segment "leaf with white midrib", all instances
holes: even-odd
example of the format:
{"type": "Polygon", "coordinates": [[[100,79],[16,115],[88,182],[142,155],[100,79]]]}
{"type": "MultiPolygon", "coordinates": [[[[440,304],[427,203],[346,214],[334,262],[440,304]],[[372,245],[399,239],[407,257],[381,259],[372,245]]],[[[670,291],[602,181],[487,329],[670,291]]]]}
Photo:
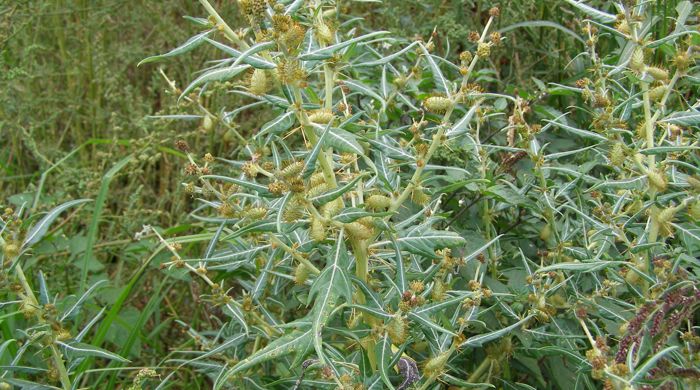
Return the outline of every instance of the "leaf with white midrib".
{"type": "Polygon", "coordinates": [[[325,364],[326,361],[322,346],[322,331],[328,319],[330,312],[334,308],[337,298],[342,297],[348,300],[352,299],[349,295],[351,291],[350,281],[345,273],[344,268],[347,264],[348,260],[348,255],[343,239],[343,230],[341,230],[337,238],[327,265],[314,283],[309,294],[310,300],[316,296],[313,311],[312,327],[314,347],[320,360],[325,364]]]}
{"type": "Polygon", "coordinates": [[[190,83],[182,92],[178,98],[178,102],[180,100],[195,88],[205,83],[216,81],[225,81],[234,77],[250,67],[250,65],[235,65],[211,70],[203,74],[190,83]]]}
{"type": "Polygon", "coordinates": [[[68,351],[69,351],[77,357],[85,357],[89,356],[100,357],[119,361],[125,363],[131,362],[129,360],[122,357],[116,354],[100,348],[87,344],[75,342],[67,343],[60,341],[56,341],[56,343],[68,351]]]}
{"type": "Polygon", "coordinates": [[[204,42],[204,39],[214,31],[214,28],[191,37],[179,47],[175,48],[164,54],[147,57],[138,63],[137,66],[139,66],[143,64],[162,60],[166,58],[175,56],[186,53],[193,49],[197,47],[204,42]]]}
{"type": "Polygon", "coordinates": [[[507,327],[491,332],[474,336],[468,339],[460,345],[460,347],[465,346],[480,347],[485,343],[500,337],[510,332],[516,328],[520,326],[529,320],[534,315],[530,315],[507,327]]]}
{"type": "Polygon", "coordinates": [[[36,224],[29,231],[22,245],[22,248],[28,247],[42,239],[48,230],[48,228],[53,221],[57,218],[60,213],[73,206],[92,201],[91,199],[77,199],[62,204],[53,209],[36,224]]]}
{"type": "Polygon", "coordinates": [[[420,46],[431,69],[433,74],[433,78],[437,87],[446,94],[448,98],[451,98],[451,93],[450,88],[448,82],[439,67],[435,62],[431,55],[424,45],[421,44],[420,46]]]}
{"type": "Polygon", "coordinates": [[[224,375],[224,380],[232,375],[266,361],[295,352],[302,345],[311,341],[311,335],[312,329],[310,328],[302,332],[295,331],[287,335],[280,337],[273,341],[265,347],[243,360],[227,371],[224,375]]]}
{"type": "Polygon", "coordinates": [[[388,34],[388,31],[377,31],[358,37],[354,38],[329,46],[325,47],[309,52],[302,54],[297,58],[304,61],[313,60],[317,60],[331,57],[335,52],[349,46],[354,43],[371,38],[376,36],[388,34]]]}

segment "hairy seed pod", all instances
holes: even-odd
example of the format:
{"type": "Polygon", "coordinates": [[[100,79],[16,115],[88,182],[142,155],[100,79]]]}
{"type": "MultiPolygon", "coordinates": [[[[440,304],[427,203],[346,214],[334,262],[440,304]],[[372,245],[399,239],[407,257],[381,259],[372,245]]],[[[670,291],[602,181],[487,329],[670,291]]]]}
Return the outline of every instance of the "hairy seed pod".
{"type": "Polygon", "coordinates": [[[212,117],[209,115],[205,115],[202,120],[202,124],[201,125],[202,129],[208,132],[212,130],[214,126],[214,122],[212,117]]]}
{"type": "Polygon", "coordinates": [[[26,319],[33,317],[37,313],[37,309],[28,298],[25,297],[21,303],[20,304],[20,310],[26,319]]]}
{"type": "Polygon", "coordinates": [[[235,218],[238,214],[235,208],[228,202],[224,202],[219,206],[218,211],[219,215],[225,218],[235,218]]]}
{"type": "Polygon", "coordinates": [[[326,44],[329,44],[333,42],[333,34],[331,30],[328,26],[328,25],[322,22],[320,22],[316,27],[316,34],[320,42],[322,42],[326,44]]]}
{"type": "Polygon", "coordinates": [[[649,98],[653,101],[660,101],[663,97],[667,91],[667,87],[662,85],[654,88],[649,91],[649,98]]]}
{"type": "Polygon", "coordinates": [[[425,376],[430,378],[434,378],[442,374],[444,368],[448,361],[451,354],[450,349],[441,353],[436,356],[431,358],[425,362],[424,367],[423,366],[425,376]]]}
{"type": "Polygon", "coordinates": [[[323,173],[319,172],[318,173],[314,173],[309,180],[309,187],[312,188],[317,186],[326,181],[325,180],[323,173]]]}
{"type": "Polygon", "coordinates": [[[700,201],[696,201],[691,203],[688,207],[688,213],[691,217],[693,219],[697,221],[700,220],[700,201]]]}
{"type": "Polygon", "coordinates": [[[625,275],[625,281],[630,284],[636,284],[639,280],[640,276],[639,275],[635,270],[631,269],[629,269],[625,275]]]}
{"type": "Polygon", "coordinates": [[[656,170],[652,168],[647,174],[650,186],[658,192],[664,192],[667,188],[667,183],[666,179],[663,174],[656,170]]]}
{"type": "Polygon", "coordinates": [[[658,67],[648,66],[650,67],[646,67],[646,72],[650,74],[655,80],[660,81],[667,81],[669,77],[669,72],[664,69],[658,67]]]}
{"type": "Polygon", "coordinates": [[[329,189],[328,185],[324,182],[322,182],[317,185],[309,188],[306,194],[308,198],[313,198],[324,193],[325,192],[329,190],[329,189]]]}
{"type": "Polygon", "coordinates": [[[438,96],[428,97],[423,103],[423,106],[429,111],[433,113],[439,114],[443,114],[452,108],[453,102],[449,99],[444,97],[438,96]]]}
{"type": "Polygon", "coordinates": [[[280,181],[276,181],[268,184],[268,190],[272,193],[276,195],[280,195],[289,190],[288,186],[284,183],[280,181]]]}
{"type": "Polygon", "coordinates": [[[609,157],[610,161],[613,166],[621,167],[624,163],[625,159],[625,155],[624,144],[620,142],[616,142],[612,147],[610,151],[609,157]]]}
{"type": "Polygon", "coordinates": [[[267,214],[267,209],[266,209],[262,207],[254,207],[249,209],[248,209],[242,214],[246,217],[250,219],[256,220],[261,219],[267,214]]]}
{"type": "Polygon", "coordinates": [[[310,237],[316,242],[320,242],[326,239],[326,229],[322,221],[312,216],[310,227],[310,237]]]}
{"type": "Polygon", "coordinates": [[[551,237],[551,227],[549,223],[547,223],[540,231],[539,236],[541,240],[546,241],[551,237]]]}
{"type": "Polygon", "coordinates": [[[258,95],[264,95],[269,89],[269,81],[267,76],[267,72],[263,69],[255,69],[251,75],[249,88],[251,93],[258,95]]]}
{"type": "Polygon", "coordinates": [[[300,263],[296,266],[295,271],[295,283],[298,285],[303,285],[306,281],[308,278],[310,273],[308,267],[302,263],[300,263]]]}
{"type": "Polygon", "coordinates": [[[319,109],[310,114],[308,119],[313,123],[322,124],[327,124],[331,122],[334,118],[332,111],[328,109],[319,109]]]}
{"type": "Polygon", "coordinates": [[[327,218],[331,218],[334,216],[342,209],[343,205],[342,199],[338,198],[332,201],[325,204],[321,207],[321,212],[323,216],[327,218]]]}
{"type": "Polygon", "coordinates": [[[628,204],[625,208],[625,214],[629,215],[633,215],[641,210],[643,206],[643,203],[641,199],[635,199],[632,203],[628,204]]]}
{"type": "Polygon", "coordinates": [[[700,178],[697,176],[690,176],[687,178],[687,182],[692,188],[695,192],[700,192],[700,178]]]}
{"type": "Polygon", "coordinates": [[[674,57],[673,62],[676,67],[678,71],[683,72],[687,71],[688,68],[691,63],[691,59],[690,58],[685,52],[681,52],[674,57]]]}
{"type": "Polygon", "coordinates": [[[288,179],[295,176],[299,175],[304,167],[304,163],[300,161],[296,161],[289,164],[279,172],[279,177],[284,179],[288,179]]]}
{"type": "Polygon", "coordinates": [[[13,260],[18,256],[20,249],[18,245],[12,242],[6,242],[3,248],[3,252],[5,260],[13,260]]]}
{"type": "Polygon", "coordinates": [[[344,225],[345,229],[350,237],[352,238],[361,240],[368,239],[372,236],[372,230],[363,224],[356,222],[352,222],[344,225]]]}
{"type": "Polygon", "coordinates": [[[434,284],[431,293],[431,297],[433,301],[438,302],[443,300],[445,296],[446,291],[446,287],[443,281],[441,280],[437,280],[434,284]]]}
{"type": "Polygon", "coordinates": [[[630,69],[637,73],[641,73],[645,70],[644,57],[644,53],[642,48],[637,48],[634,52],[629,63],[630,69]]]}
{"type": "Polygon", "coordinates": [[[476,53],[479,58],[483,59],[489,57],[491,52],[489,43],[484,42],[480,42],[478,45],[476,53]]]}
{"type": "Polygon", "coordinates": [[[367,227],[371,229],[373,229],[375,225],[374,220],[371,216],[366,216],[368,217],[364,217],[357,220],[357,222],[362,224],[367,227]]]}
{"type": "Polygon", "coordinates": [[[70,331],[67,330],[62,328],[56,332],[56,339],[60,341],[64,341],[70,339],[72,336],[70,332],[70,331]]]}
{"type": "Polygon", "coordinates": [[[370,196],[366,201],[367,207],[372,210],[380,210],[387,209],[391,204],[391,199],[387,196],[375,194],[370,196]]]}
{"type": "Polygon", "coordinates": [[[631,30],[627,20],[623,19],[618,22],[615,27],[618,31],[628,36],[631,32],[631,30]]]}
{"type": "Polygon", "coordinates": [[[403,343],[406,339],[408,334],[408,325],[404,319],[402,318],[400,314],[396,314],[386,325],[386,330],[393,343],[398,345],[403,343]]]}
{"type": "Polygon", "coordinates": [[[430,196],[424,193],[422,189],[420,188],[414,188],[411,193],[411,200],[415,203],[419,205],[424,205],[430,200],[430,196]]]}

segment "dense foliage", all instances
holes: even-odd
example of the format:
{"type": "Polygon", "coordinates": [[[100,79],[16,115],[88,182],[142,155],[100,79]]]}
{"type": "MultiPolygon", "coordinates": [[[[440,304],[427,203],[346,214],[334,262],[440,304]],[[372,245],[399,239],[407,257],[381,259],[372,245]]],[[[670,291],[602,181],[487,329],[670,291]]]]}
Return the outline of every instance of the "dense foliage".
{"type": "MultiPolygon", "coordinates": [[[[3,290],[0,354],[3,386],[115,387],[119,368],[133,389],[157,383],[160,388],[188,388],[188,382],[212,388],[336,388],[347,389],[532,388],[681,389],[698,385],[700,341],[694,321],[700,303],[697,260],[700,249],[700,220],[698,16],[691,2],[598,2],[597,8],[572,0],[555,3],[581,19],[565,26],[550,20],[500,22],[503,11],[495,6],[485,10],[465,32],[435,29],[423,38],[398,36],[369,25],[346,5],[329,0],[293,1],[238,0],[239,25],[229,25],[219,12],[231,10],[200,0],[207,17],[186,17],[197,33],[172,51],[144,59],[140,64],[159,63],[207,49],[212,59],[182,86],[164,69],[159,70],[174,104],[152,119],[195,121],[203,132],[219,129],[219,153],[210,153],[183,139],[169,153],[184,157],[182,191],[192,200],[192,231],[146,226],[137,235],[137,271],[105,309],[100,309],[105,281],[91,282],[92,247],[111,178],[131,162],[128,156],[109,170],[98,195],[75,295],[51,295],[51,283],[38,268],[36,252],[57,229],[52,225],[62,213],[92,203],[87,199],[68,201],[40,217],[36,209],[40,194],[2,215],[3,290]],[[105,348],[104,342],[138,279],[158,265],[166,281],[149,285],[154,293],[135,318],[141,326],[162,309],[171,319],[151,324],[153,330],[180,329],[182,342],[164,349],[155,338],[132,331],[119,351],[105,348]],[[563,33],[562,46],[576,51],[558,55],[567,61],[548,61],[549,75],[538,69],[526,83],[518,60],[503,68],[504,51],[521,31],[541,30],[563,33]],[[140,356],[131,350],[139,337],[154,350],[149,362],[140,356]],[[169,291],[193,296],[195,308],[171,303],[169,291]],[[248,118],[265,117],[258,126],[248,118]]],[[[535,47],[549,49],[550,42],[537,42],[535,47]]]]}

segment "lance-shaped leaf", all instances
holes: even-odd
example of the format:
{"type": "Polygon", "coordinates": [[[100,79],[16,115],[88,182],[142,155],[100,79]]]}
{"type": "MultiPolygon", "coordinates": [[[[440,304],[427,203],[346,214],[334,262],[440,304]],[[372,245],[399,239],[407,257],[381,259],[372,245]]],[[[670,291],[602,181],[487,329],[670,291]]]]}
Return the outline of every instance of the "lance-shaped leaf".
{"type": "Polygon", "coordinates": [[[582,1],[576,0],[565,0],[570,4],[596,20],[609,23],[615,21],[616,19],[615,15],[610,14],[599,10],[586,4],[582,1]]]}
{"type": "Polygon", "coordinates": [[[325,145],[323,146],[332,147],[341,152],[351,153],[359,155],[363,155],[364,151],[358,142],[357,138],[354,134],[339,128],[331,128],[325,139],[325,145]]]}
{"type": "Polygon", "coordinates": [[[439,325],[433,321],[426,315],[421,314],[417,314],[413,312],[409,312],[408,315],[409,319],[416,322],[424,328],[424,329],[438,331],[436,332],[445,333],[456,337],[456,333],[439,325]]]}
{"type": "Polygon", "coordinates": [[[203,84],[214,81],[225,81],[230,79],[241,73],[250,67],[250,65],[237,65],[233,66],[229,66],[224,68],[214,69],[204,73],[187,86],[177,100],[181,99],[197,87],[203,84]]]}
{"type": "Polygon", "coordinates": [[[433,79],[435,83],[437,88],[442,92],[446,94],[448,98],[451,98],[451,90],[450,85],[432,56],[422,43],[421,48],[431,69],[433,75],[433,79]]]}
{"type": "Polygon", "coordinates": [[[391,212],[371,212],[364,209],[353,207],[349,207],[342,210],[335,216],[332,218],[335,220],[342,223],[349,223],[365,217],[383,217],[388,216],[394,214],[391,212]]]}
{"type": "Polygon", "coordinates": [[[244,180],[226,176],[214,175],[202,175],[201,178],[204,179],[211,179],[234,183],[240,186],[257,192],[259,196],[266,197],[278,197],[278,195],[273,194],[268,190],[267,186],[251,182],[244,180]]]}
{"type": "Polygon", "coordinates": [[[309,153],[304,162],[301,176],[305,179],[309,178],[313,173],[315,169],[317,160],[321,150],[324,145],[326,138],[330,132],[331,128],[331,121],[325,127],[319,138],[317,142],[309,153]]]}
{"type": "Polygon", "coordinates": [[[379,32],[374,32],[358,37],[354,38],[329,46],[308,52],[301,55],[298,58],[303,61],[318,60],[329,58],[337,51],[349,46],[352,44],[378,36],[385,35],[389,33],[388,31],[377,31],[379,32]]]}
{"type": "Polygon", "coordinates": [[[294,112],[289,111],[266,123],[261,127],[261,130],[254,136],[257,138],[261,137],[267,134],[278,134],[283,132],[291,128],[294,123],[294,112]]]}
{"type": "Polygon", "coordinates": [[[213,388],[220,389],[221,387],[230,376],[255,366],[264,362],[297,352],[304,353],[309,350],[312,343],[312,328],[304,330],[296,330],[289,334],[280,337],[271,342],[265,347],[242,360],[226,372],[217,383],[218,385],[213,388]]]}
{"type": "Polygon", "coordinates": [[[461,344],[460,347],[467,346],[476,347],[480,347],[485,343],[496,339],[505,335],[509,333],[516,328],[529,321],[532,315],[530,315],[507,327],[498,330],[483,334],[478,335],[471,337],[461,344]]]}
{"type": "Polygon", "coordinates": [[[381,102],[382,106],[386,105],[386,102],[379,93],[376,92],[368,86],[358,81],[352,80],[343,80],[344,84],[351,90],[355,92],[358,92],[366,96],[368,96],[381,102]]]}
{"type": "Polygon", "coordinates": [[[391,367],[392,358],[394,354],[391,348],[392,344],[389,338],[388,334],[385,333],[381,340],[377,344],[375,348],[375,353],[381,378],[385,385],[390,389],[395,389],[389,378],[389,370],[391,367]]]}
{"type": "MultiPolygon", "coordinates": [[[[260,69],[272,69],[276,68],[276,64],[275,64],[255,55],[248,55],[241,61],[255,68],[260,69]]],[[[243,54],[240,50],[235,49],[216,41],[212,40],[206,37],[204,40],[219,49],[230,55],[234,58],[238,58],[243,54]]]]}
{"type": "Polygon", "coordinates": [[[356,67],[361,67],[381,65],[385,64],[399,57],[407,52],[412,49],[416,45],[420,42],[413,42],[403,49],[395,53],[381,58],[376,60],[358,64],[354,65],[356,67]]]}
{"type": "Polygon", "coordinates": [[[36,243],[41,240],[48,230],[49,227],[53,222],[62,212],[71,207],[88,202],[93,201],[90,199],[79,199],[75,200],[69,201],[60,205],[53,209],[31,228],[28,233],[22,246],[22,248],[28,247],[36,243]]]}
{"type": "Polygon", "coordinates": [[[357,176],[352,180],[344,185],[323,193],[317,196],[310,199],[316,206],[320,206],[329,202],[341,196],[352,189],[359,180],[368,175],[366,173],[357,176]]]}
{"type": "Polygon", "coordinates": [[[434,250],[450,247],[454,247],[462,244],[466,241],[455,232],[435,230],[429,227],[425,228],[418,227],[410,231],[405,235],[396,240],[401,250],[429,258],[438,258],[434,250]]]}
{"type": "Polygon", "coordinates": [[[108,282],[103,279],[93,284],[70,308],[66,310],[62,317],[61,316],[60,321],[64,321],[73,317],[80,312],[82,306],[89,296],[93,294],[95,290],[103,284],[108,282]]]}
{"type": "Polygon", "coordinates": [[[164,54],[158,55],[153,56],[146,58],[139,62],[137,66],[147,63],[161,61],[165,59],[183,54],[188,52],[205,42],[205,38],[209,36],[214,30],[209,30],[194,36],[190,38],[184,43],[178,47],[164,54]]]}
{"type": "Polygon", "coordinates": [[[100,357],[125,363],[130,361],[116,354],[101,348],[88,344],[76,342],[71,342],[67,343],[60,341],[56,341],[57,344],[62,347],[67,355],[73,358],[86,357],[100,357]]]}
{"type": "Polygon", "coordinates": [[[273,42],[270,41],[266,42],[261,42],[256,44],[252,46],[244,52],[242,52],[240,56],[236,59],[232,65],[233,66],[239,65],[241,62],[245,62],[245,59],[257,53],[271,48],[277,45],[273,42]]]}
{"type": "Polygon", "coordinates": [[[313,340],[315,349],[320,360],[325,364],[326,360],[324,354],[322,346],[322,331],[329,318],[330,313],[336,306],[338,302],[338,298],[342,298],[349,302],[351,301],[352,288],[350,279],[346,272],[349,261],[349,257],[343,239],[343,230],[341,230],[334,246],[329,255],[327,265],[311,286],[308,299],[316,301],[312,310],[312,320],[313,340]]]}
{"type": "Polygon", "coordinates": [[[586,130],[580,129],[564,124],[560,122],[545,120],[546,123],[551,124],[560,128],[566,131],[577,135],[581,137],[586,138],[593,139],[601,141],[609,141],[605,136],[586,130]]]}
{"type": "Polygon", "coordinates": [[[681,112],[676,112],[661,120],[663,122],[684,126],[695,126],[700,124],[700,111],[685,111],[681,112]]]}

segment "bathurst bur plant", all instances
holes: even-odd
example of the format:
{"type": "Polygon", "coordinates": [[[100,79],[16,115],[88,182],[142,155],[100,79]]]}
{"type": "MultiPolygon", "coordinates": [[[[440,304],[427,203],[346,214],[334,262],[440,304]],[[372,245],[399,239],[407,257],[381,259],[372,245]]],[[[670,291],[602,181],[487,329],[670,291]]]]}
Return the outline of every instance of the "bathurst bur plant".
{"type": "MultiPolygon", "coordinates": [[[[581,53],[571,55],[571,84],[546,84],[537,79],[538,91],[503,94],[489,58],[509,36],[496,30],[500,9],[492,8],[485,23],[463,39],[470,49],[451,59],[449,47],[438,50],[439,28],[430,37],[408,41],[367,29],[341,2],[243,0],[225,3],[249,23],[233,28],[207,0],[199,0],[209,18],[189,18],[203,30],[180,47],[145,62],[158,61],[200,47],[213,46],[218,56],[183,89],[166,77],[170,90],[178,95],[187,119],[198,118],[204,127],[225,126],[241,143],[230,155],[217,157],[190,149],[184,140],[177,145],[188,157],[183,186],[198,204],[192,215],[206,230],[197,236],[159,239],[172,256],[162,267],[187,271],[201,292],[199,298],[209,311],[207,321],[188,324],[186,318],[178,319],[196,348],[179,351],[163,365],[189,366],[209,378],[215,388],[495,388],[606,388],[683,387],[697,380],[698,338],[693,316],[700,299],[696,283],[699,199],[697,128],[697,22],[691,2],[678,2],[674,15],[657,15],[655,2],[618,2],[599,9],[571,0],[569,12],[580,12],[579,31],[558,27],[581,43],[581,53]],[[245,105],[208,107],[204,97],[211,89],[249,99],[245,105]],[[276,117],[256,129],[239,129],[236,117],[265,109],[276,117]],[[178,242],[207,241],[203,253],[189,255],[178,242]],[[671,18],[673,31],[658,26],[671,18]]],[[[524,23],[517,28],[549,28],[552,24],[524,23]]],[[[178,376],[177,368],[164,379],[164,385],[178,376]]]]}

